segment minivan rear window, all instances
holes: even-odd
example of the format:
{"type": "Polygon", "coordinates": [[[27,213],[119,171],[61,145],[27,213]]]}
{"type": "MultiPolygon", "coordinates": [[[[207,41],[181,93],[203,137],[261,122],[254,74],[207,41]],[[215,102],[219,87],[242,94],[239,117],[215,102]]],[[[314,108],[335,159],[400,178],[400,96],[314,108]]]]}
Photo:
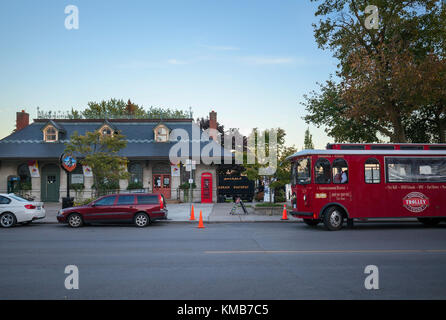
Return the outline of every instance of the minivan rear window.
{"type": "Polygon", "coordinates": [[[158,197],[157,195],[137,195],[137,200],[138,204],[159,204],[158,197]]]}
{"type": "Polygon", "coordinates": [[[118,198],[117,205],[121,205],[134,204],[134,195],[120,195],[118,198]]]}

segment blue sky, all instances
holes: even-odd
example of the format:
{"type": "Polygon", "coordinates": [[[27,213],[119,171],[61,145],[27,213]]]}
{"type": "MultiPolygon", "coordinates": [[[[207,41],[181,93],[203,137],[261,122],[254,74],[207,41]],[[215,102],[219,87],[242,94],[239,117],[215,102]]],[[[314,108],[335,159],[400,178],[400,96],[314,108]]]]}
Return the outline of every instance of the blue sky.
{"type": "MultiPolygon", "coordinates": [[[[264,128],[281,127],[287,131],[287,143],[302,147],[306,125],[301,117],[305,115],[304,107],[299,104],[303,99],[302,95],[317,88],[316,82],[324,82],[337,67],[331,52],[318,49],[314,39],[311,23],[316,21],[314,14],[316,5],[308,0],[242,0],[227,1],[205,0],[174,1],[168,0],[125,1],[101,0],[76,1],[72,0],[2,1],[0,5],[0,138],[9,134],[15,127],[15,112],[24,109],[34,118],[37,106],[44,110],[57,110],[82,109],[88,102],[112,98],[129,99],[144,106],[173,107],[185,109],[192,107],[195,117],[206,116],[212,109],[218,112],[218,120],[227,127],[239,128],[245,133],[254,127],[264,128]],[[79,30],[67,30],[64,25],[65,17],[64,8],[71,4],[79,8],[79,30]]],[[[331,139],[327,138],[324,131],[310,126],[316,147],[323,148],[331,139]]]]}

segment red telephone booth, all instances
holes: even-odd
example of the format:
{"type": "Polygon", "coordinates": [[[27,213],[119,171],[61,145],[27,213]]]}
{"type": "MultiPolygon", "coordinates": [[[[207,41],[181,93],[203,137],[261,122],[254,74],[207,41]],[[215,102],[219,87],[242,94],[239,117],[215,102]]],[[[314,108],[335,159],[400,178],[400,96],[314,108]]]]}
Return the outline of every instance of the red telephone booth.
{"type": "Polygon", "coordinates": [[[204,203],[212,203],[212,174],[210,173],[203,173],[201,176],[201,202],[204,203]]]}

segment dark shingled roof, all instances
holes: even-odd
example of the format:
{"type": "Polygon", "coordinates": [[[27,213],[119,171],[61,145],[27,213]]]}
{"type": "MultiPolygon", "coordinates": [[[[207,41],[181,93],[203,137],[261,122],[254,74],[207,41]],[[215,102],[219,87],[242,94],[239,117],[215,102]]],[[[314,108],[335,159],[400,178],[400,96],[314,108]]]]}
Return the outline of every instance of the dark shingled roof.
{"type": "MultiPolygon", "coordinates": [[[[42,128],[48,124],[50,120],[37,119],[26,127],[0,140],[0,159],[54,159],[59,158],[65,148],[64,144],[75,131],[82,135],[89,131],[95,131],[106,122],[103,120],[76,120],[72,119],[68,120],[52,120],[57,126],[65,131],[59,142],[51,143],[47,143],[43,141],[43,137],[42,128]]],[[[154,134],[153,130],[160,122],[159,118],[155,120],[143,119],[132,120],[118,119],[112,119],[106,124],[112,124],[113,128],[121,132],[127,138],[127,147],[120,151],[120,154],[129,158],[167,158],[169,154],[169,150],[177,142],[157,143],[154,140],[154,134]]],[[[192,127],[199,128],[191,119],[170,119],[161,121],[171,130],[178,129],[184,129],[191,137],[192,127]]],[[[210,143],[215,144],[215,141],[200,141],[200,150],[206,145],[210,143]]],[[[232,157],[232,155],[228,150],[224,149],[219,146],[226,157],[232,157]]]]}

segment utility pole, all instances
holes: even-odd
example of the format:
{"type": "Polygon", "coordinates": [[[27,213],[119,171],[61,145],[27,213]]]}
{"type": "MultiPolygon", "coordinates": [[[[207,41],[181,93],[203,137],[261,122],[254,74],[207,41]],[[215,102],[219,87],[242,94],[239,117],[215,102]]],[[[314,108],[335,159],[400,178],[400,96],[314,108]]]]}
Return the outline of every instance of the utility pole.
{"type": "MultiPolygon", "coordinates": [[[[190,208],[189,212],[191,212],[192,204],[192,188],[193,178],[192,174],[193,166],[193,158],[191,154],[191,156],[189,166],[190,173],[189,182],[189,196],[190,208]]],[[[192,109],[193,108],[189,107],[190,117],[192,119],[191,123],[191,127],[194,125],[193,124],[193,120],[192,109]]],[[[191,150],[193,149],[192,147],[192,143],[193,143],[191,140],[191,150]]],[[[192,127],[191,129],[191,133],[192,131],[192,127]]]]}

